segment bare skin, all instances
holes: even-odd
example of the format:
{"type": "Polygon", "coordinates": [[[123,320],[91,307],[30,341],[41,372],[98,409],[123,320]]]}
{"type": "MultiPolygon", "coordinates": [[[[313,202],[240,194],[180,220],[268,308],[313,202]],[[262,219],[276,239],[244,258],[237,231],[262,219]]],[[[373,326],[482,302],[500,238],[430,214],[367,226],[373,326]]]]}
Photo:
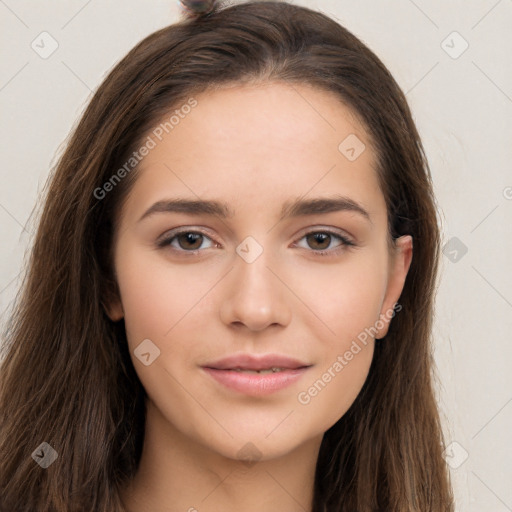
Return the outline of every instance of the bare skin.
{"type": "Polygon", "coordinates": [[[240,512],[311,511],[316,460],[324,432],[343,416],[358,395],[368,375],[376,340],[386,335],[394,305],[398,301],[412,257],[412,237],[401,237],[392,251],[388,248],[386,207],[375,169],[375,154],[365,130],[347,108],[332,94],[304,85],[274,83],[255,86],[235,86],[196,96],[197,106],[144,157],[137,180],[122,211],[115,242],[115,266],[121,297],[107,308],[112,320],[124,319],[134,367],[149,396],[144,447],[139,472],[121,495],[129,512],[240,512]],[[222,386],[200,366],[233,353],[284,354],[311,365],[298,381],[267,396],[251,396],[222,386]],[[139,220],[156,201],[175,198],[224,201],[235,214],[224,219],[207,213],[158,212],[139,220]],[[352,208],[279,219],[283,204],[297,199],[330,198],[341,195],[360,205],[370,218],[352,208]],[[351,133],[367,146],[352,162],[337,147],[351,133]],[[146,338],[161,352],[147,367],[133,352],[146,338]],[[356,354],[353,343],[361,332],[374,326],[374,332],[356,354]],[[192,239],[170,233],[177,228],[202,235],[192,239]],[[316,392],[310,388],[319,379],[326,384],[316,392]],[[164,236],[172,241],[162,248],[156,244],[164,236]],[[240,255],[258,255],[252,262],[240,255]],[[334,364],[343,355],[342,370],[334,364]],[[345,245],[340,235],[355,245],[345,245]]]}

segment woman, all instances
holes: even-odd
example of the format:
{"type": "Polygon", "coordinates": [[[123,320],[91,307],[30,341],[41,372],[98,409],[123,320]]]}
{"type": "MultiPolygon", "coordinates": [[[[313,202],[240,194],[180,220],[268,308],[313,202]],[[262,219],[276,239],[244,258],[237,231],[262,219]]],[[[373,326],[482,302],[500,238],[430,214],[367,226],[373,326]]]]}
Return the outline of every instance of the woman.
{"type": "Polygon", "coordinates": [[[186,18],[145,38],[112,70],[91,100],[51,178],[25,281],[8,331],[0,377],[1,511],[236,511],[453,511],[453,504],[432,377],[431,342],[432,312],[438,265],[439,230],[428,163],[404,95],[382,62],[351,33],[323,14],[283,2],[251,2],[227,7],[190,1],[186,18]]]}

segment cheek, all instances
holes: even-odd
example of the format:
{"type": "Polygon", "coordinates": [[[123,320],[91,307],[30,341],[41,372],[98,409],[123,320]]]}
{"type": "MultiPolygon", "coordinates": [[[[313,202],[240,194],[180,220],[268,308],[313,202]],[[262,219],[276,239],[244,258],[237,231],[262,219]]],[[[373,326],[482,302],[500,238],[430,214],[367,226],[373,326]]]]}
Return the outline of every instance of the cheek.
{"type": "Polygon", "coordinates": [[[295,312],[299,313],[300,319],[309,322],[311,330],[316,325],[315,331],[323,340],[325,348],[343,349],[346,344],[366,328],[374,326],[379,317],[387,283],[387,259],[376,252],[366,251],[358,251],[350,254],[345,258],[333,264],[302,264],[290,270],[286,278],[296,294],[307,307],[301,306],[298,302],[295,312]],[[306,314],[308,308],[312,313],[306,314]]]}
{"type": "Polygon", "coordinates": [[[204,275],[194,278],[193,271],[187,272],[185,269],[170,265],[164,258],[149,257],[147,253],[139,252],[125,254],[119,262],[117,272],[124,313],[126,331],[129,343],[135,345],[146,338],[157,340],[161,343],[172,336],[174,328],[181,322],[186,321],[188,315],[201,306],[199,300],[204,296],[212,285],[204,275]]]}
{"type": "Polygon", "coordinates": [[[347,349],[332,353],[324,365],[320,364],[316,370],[297,395],[297,405],[301,416],[306,417],[317,418],[315,424],[311,425],[312,431],[319,428],[324,432],[334,425],[347,411],[355,401],[365,382],[370,368],[374,350],[374,342],[370,341],[365,344],[359,343],[347,345],[347,349]]]}
{"type": "Polygon", "coordinates": [[[301,315],[301,319],[307,322],[309,331],[316,334],[316,342],[318,346],[316,366],[310,377],[297,395],[297,401],[307,414],[322,420],[322,428],[328,429],[345,414],[357,397],[366,380],[373,356],[375,328],[378,321],[386,285],[385,258],[379,259],[375,254],[368,257],[361,255],[360,259],[353,258],[337,265],[312,267],[297,283],[305,303],[311,306],[316,315],[301,315]]]}

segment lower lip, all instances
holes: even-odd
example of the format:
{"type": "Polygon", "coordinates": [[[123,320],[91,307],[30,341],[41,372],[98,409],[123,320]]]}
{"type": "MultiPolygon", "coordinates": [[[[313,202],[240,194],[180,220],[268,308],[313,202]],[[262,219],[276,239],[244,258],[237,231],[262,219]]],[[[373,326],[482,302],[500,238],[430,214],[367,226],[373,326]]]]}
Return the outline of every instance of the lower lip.
{"type": "Polygon", "coordinates": [[[210,375],[218,382],[229,388],[245,394],[256,396],[267,395],[285,388],[291,385],[299,380],[310,367],[306,367],[297,369],[288,369],[273,373],[261,374],[230,370],[224,370],[202,367],[204,371],[210,375]]]}

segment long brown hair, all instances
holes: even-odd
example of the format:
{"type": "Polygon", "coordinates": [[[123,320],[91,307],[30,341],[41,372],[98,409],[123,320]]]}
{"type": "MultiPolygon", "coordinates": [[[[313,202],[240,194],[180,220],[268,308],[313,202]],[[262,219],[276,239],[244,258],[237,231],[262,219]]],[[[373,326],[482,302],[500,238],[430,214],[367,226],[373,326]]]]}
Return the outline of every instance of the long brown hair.
{"type": "Polygon", "coordinates": [[[125,167],[152,128],[174,109],[188,103],[194,95],[222,85],[276,81],[310,85],[334,93],[363,121],[378,155],[378,175],[387,206],[390,239],[409,233],[414,239],[414,256],[399,303],[402,307],[384,339],[377,341],[368,378],[352,406],[324,435],[317,464],[313,512],[350,511],[452,512],[453,502],[448,470],[443,458],[444,440],[435,396],[431,333],[440,239],[438,219],[428,162],[404,95],[382,62],[354,35],[322,13],[283,2],[260,1],[220,7],[196,18],[185,18],[146,37],[113,68],[88,104],[49,180],[26,274],[4,337],[0,382],[0,507],[2,512],[123,512],[118,489],[136,474],[144,436],[145,392],[129,357],[123,320],[112,323],[102,306],[118,293],[112,266],[112,242],[120,208],[135,180],[137,168],[125,167]],[[35,462],[34,451],[52,455],[45,442],[57,453],[57,459],[45,469],[35,462]]]}

